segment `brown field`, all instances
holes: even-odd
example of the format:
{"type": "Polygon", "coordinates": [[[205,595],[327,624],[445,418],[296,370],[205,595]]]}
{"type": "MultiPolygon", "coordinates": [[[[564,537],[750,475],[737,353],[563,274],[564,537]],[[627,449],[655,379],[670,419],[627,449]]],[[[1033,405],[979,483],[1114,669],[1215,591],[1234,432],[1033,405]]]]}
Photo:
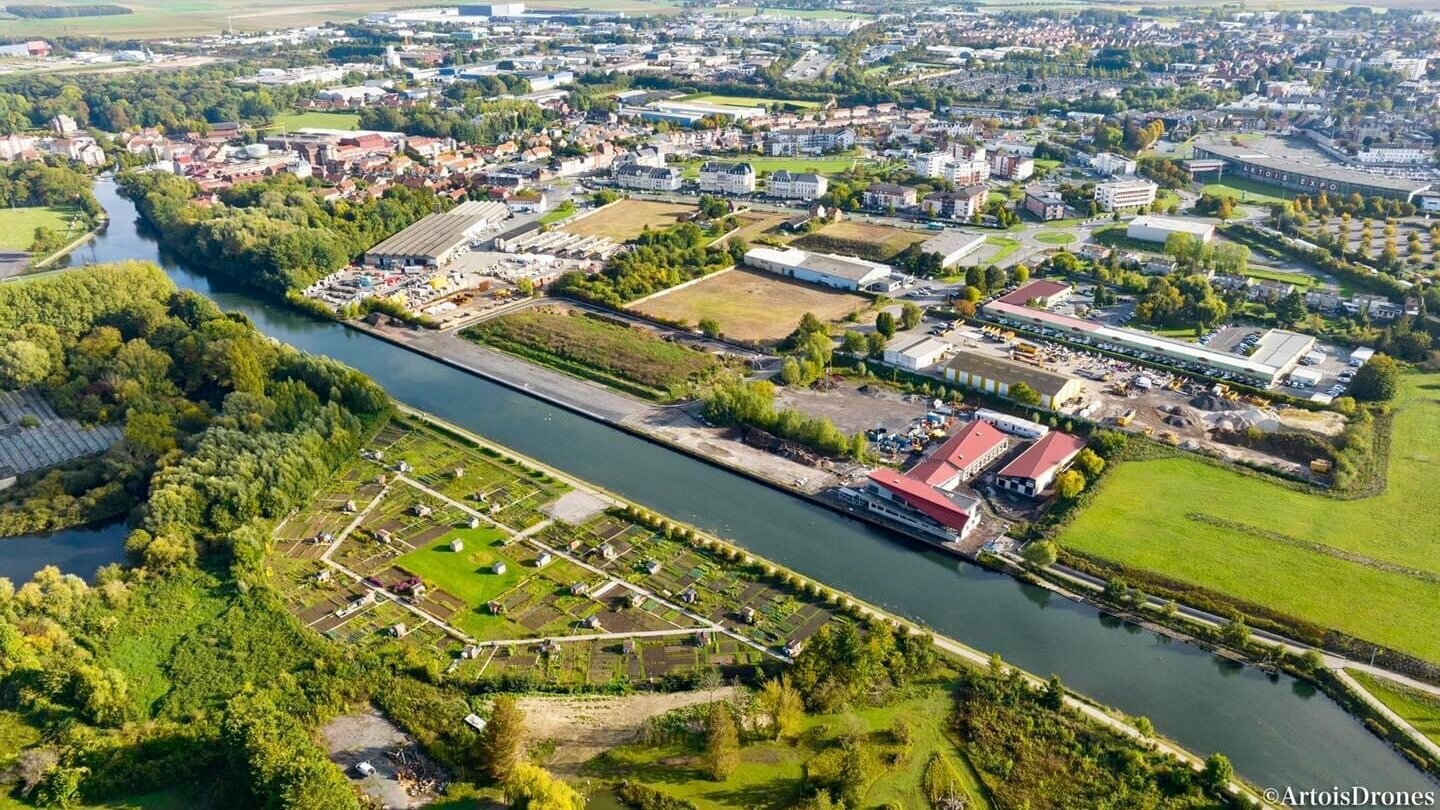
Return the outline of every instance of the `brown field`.
{"type": "Polygon", "coordinates": [[[776,237],[778,235],[771,232],[787,219],[777,214],[762,214],[753,212],[739,215],[742,225],[735,233],[724,237],[719,241],[727,242],[731,239],[739,239],[747,244],[751,244],[756,240],[764,236],[776,237]]]}
{"type": "Polygon", "coordinates": [[[935,234],[887,226],[843,220],[795,240],[794,246],[817,251],[853,255],[877,261],[886,261],[913,244],[926,241],[935,234]]]}
{"type": "Polygon", "coordinates": [[[646,228],[665,228],[676,224],[679,216],[696,210],[693,205],[629,199],[625,199],[600,211],[570,223],[562,229],[566,232],[581,236],[605,236],[620,242],[632,240],[641,234],[646,228]]]}
{"type": "Polygon", "coordinates": [[[795,329],[804,313],[811,312],[823,322],[837,320],[866,306],[869,301],[862,296],[834,291],[785,279],[766,273],[737,268],[716,274],[687,287],[665,293],[632,306],[637,311],[650,316],[696,325],[703,318],[712,318],[719,323],[724,336],[740,341],[773,341],[783,338],[795,329]]]}

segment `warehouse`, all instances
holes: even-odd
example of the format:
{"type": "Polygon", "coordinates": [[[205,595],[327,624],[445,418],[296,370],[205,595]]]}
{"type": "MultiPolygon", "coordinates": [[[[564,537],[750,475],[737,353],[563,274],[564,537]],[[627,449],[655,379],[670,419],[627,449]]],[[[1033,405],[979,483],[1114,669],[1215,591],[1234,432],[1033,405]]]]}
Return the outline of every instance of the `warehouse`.
{"type": "Polygon", "coordinates": [[[1081,395],[1083,388],[1080,380],[1033,366],[978,352],[961,351],[946,364],[944,374],[946,380],[973,389],[1002,396],[1010,396],[1011,386],[1023,383],[1038,393],[1040,397],[1039,406],[1054,410],[1081,395]]]}
{"type": "Polygon", "coordinates": [[[841,289],[857,291],[888,278],[894,273],[891,266],[858,258],[811,252],[792,248],[783,249],[760,247],[747,251],[744,258],[745,263],[756,268],[803,281],[841,289]]]}
{"type": "Polygon", "coordinates": [[[1428,181],[1386,176],[1344,166],[1330,161],[1302,144],[1293,146],[1277,139],[1268,139],[1258,144],[1237,145],[1216,139],[1196,141],[1193,152],[1194,158],[1222,161],[1230,170],[1230,174],[1298,192],[1315,195],[1324,190],[1332,199],[1358,193],[1366,197],[1374,196],[1412,202],[1416,196],[1432,186],[1428,181]]]}
{"type": "Polygon", "coordinates": [[[923,243],[920,248],[923,253],[939,255],[942,268],[950,268],[985,244],[987,240],[987,236],[953,229],[948,229],[923,243]]]}
{"type": "Polygon", "coordinates": [[[954,350],[954,344],[928,336],[921,336],[884,349],[884,363],[913,371],[919,371],[936,364],[947,354],[954,350]]]}
{"type": "Polygon", "coordinates": [[[998,472],[995,482],[1002,488],[1029,497],[1037,497],[1045,492],[1058,474],[1071,464],[1085,446],[1083,440],[1065,433],[1052,431],[1037,441],[998,472]]]}
{"type": "Polygon", "coordinates": [[[1191,235],[1203,244],[1211,242],[1215,234],[1215,226],[1208,223],[1171,217],[1152,215],[1142,215],[1131,220],[1127,228],[1126,236],[1133,240],[1163,243],[1173,234],[1182,233],[1191,235]]]}
{"type": "Polygon", "coordinates": [[[469,249],[474,238],[491,226],[510,216],[509,208],[502,203],[473,201],[464,203],[446,213],[428,215],[366,251],[364,259],[365,265],[385,268],[409,266],[443,266],[469,249]]]}

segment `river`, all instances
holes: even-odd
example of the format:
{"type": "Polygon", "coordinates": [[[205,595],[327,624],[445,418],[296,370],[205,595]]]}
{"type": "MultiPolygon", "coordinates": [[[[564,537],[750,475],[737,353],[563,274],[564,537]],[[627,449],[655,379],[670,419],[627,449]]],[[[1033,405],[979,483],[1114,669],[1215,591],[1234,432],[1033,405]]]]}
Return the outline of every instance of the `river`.
{"type": "Polygon", "coordinates": [[[294,346],[341,360],[374,377],[395,397],[660,511],[725,536],[756,552],[1039,674],[1057,674],[1069,686],[1132,715],[1148,716],[1159,731],[1199,754],[1224,751],[1242,776],[1263,787],[1325,788],[1352,785],[1391,790],[1436,790],[1437,782],[1408,764],[1334,703],[1302,682],[1239,667],[1200,650],[1103,616],[1092,608],[902,540],[893,535],[336,324],[305,315],[227,279],[198,272],[162,251],[136,220],[133,205],[102,180],[95,191],[111,218],[108,229],[71,259],[74,264],[140,259],[159,262],[179,286],[207,294],[225,308],[244,312],[263,332],[294,346]]]}

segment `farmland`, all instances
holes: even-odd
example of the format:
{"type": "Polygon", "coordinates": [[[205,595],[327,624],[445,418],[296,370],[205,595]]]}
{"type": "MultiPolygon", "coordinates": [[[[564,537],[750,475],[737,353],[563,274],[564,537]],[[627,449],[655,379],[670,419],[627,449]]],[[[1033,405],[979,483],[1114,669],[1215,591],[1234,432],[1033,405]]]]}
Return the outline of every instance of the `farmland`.
{"type": "MultiPolygon", "coordinates": [[[[192,0],[127,0],[122,4],[132,9],[134,13],[124,15],[43,19],[7,20],[5,34],[17,37],[62,36],[104,36],[116,38],[160,39],[169,37],[213,35],[233,26],[237,31],[270,29],[317,24],[325,21],[355,20],[367,13],[388,9],[387,4],[370,0],[347,4],[329,3],[301,4],[276,0],[255,0],[251,2],[192,0]]],[[[86,0],[46,0],[58,5],[86,4],[86,0]]]]}
{"type": "Polygon", "coordinates": [[[1297,491],[1192,459],[1178,457],[1122,463],[1107,477],[1091,503],[1059,536],[1063,547],[1108,560],[1141,574],[1151,572],[1385,645],[1431,661],[1440,660],[1440,613],[1413,609],[1440,600],[1440,555],[1435,554],[1434,533],[1440,511],[1430,491],[1440,470],[1440,375],[1405,375],[1395,405],[1393,436],[1405,438],[1390,445],[1387,491],[1373,498],[1343,500],[1297,491]]]}
{"type": "Polygon", "coordinates": [[[779,340],[794,330],[804,313],[811,312],[823,321],[837,320],[866,306],[867,300],[861,296],[832,291],[759,272],[738,268],[712,275],[697,283],[650,298],[631,307],[648,316],[692,325],[707,317],[719,323],[723,335],[734,340],[763,342],[779,340]]]}
{"type": "Polygon", "coordinates": [[[620,325],[564,309],[540,308],[498,316],[463,331],[462,336],[581,378],[594,380],[640,397],[666,401],[683,398],[698,387],[716,380],[725,371],[722,363],[710,354],[662,339],[654,332],[620,325]]]}
{"type": "Polygon", "coordinates": [[[345,130],[356,130],[360,119],[358,114],[352,113],[324,112],[293,112],[274,116],[269,130],[292,132],[304,128],[311,128],[345,130]]]}
{"type": "Polygon", "coordinates": [[[877,225],[844,220],[827,225],[820,230],[802,237],[794,242],[794,246],[813,250],[852,255],[877,261],[889,260],[911,245],[926,241],[935,234],[881,225],[877,225]]]}
{"type": "Polygon", "coordinates": [[[605,236],[620,242],[630,241],[648,229],[662,229],[677,224],[681,215],[688,214],[695,210],[693,205],[629,199],[624,199],[566,225],[563,231],[580,236],[605,236]]]}

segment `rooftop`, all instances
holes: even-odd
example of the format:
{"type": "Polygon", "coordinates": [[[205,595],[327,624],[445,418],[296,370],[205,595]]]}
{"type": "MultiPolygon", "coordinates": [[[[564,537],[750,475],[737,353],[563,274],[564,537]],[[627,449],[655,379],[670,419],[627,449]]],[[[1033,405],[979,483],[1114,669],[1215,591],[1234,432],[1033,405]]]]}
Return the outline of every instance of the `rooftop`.
{"type": "Polygon", "coordinates": [[[959,372],[977,375],[985,379],[998,381],[1008,386],[1023,382],[1043,396],[1055,396],[1073,379],[1064,375],[1002,358],[976,352],[961,351],[946,364],[946,368],[959,372]]]}
{"type": "Polygon", "coordinates": [[[971,422],[942,444],[927,458],[908,471],[906,475],[933,487],[942,486],[971,465],[977,460],[985,456],[1007,441],[1007,436],[989,423],[978,419],[971,422]]]}
{"type": "Polygon", "coordinates": [[[1057,431],[1053,431],[1038,440],[998,472],[1002,476],[1034,479],[1051,469],[1067,462],[1084,448],[1085,442],[1077,437],[1057,431]]]}

